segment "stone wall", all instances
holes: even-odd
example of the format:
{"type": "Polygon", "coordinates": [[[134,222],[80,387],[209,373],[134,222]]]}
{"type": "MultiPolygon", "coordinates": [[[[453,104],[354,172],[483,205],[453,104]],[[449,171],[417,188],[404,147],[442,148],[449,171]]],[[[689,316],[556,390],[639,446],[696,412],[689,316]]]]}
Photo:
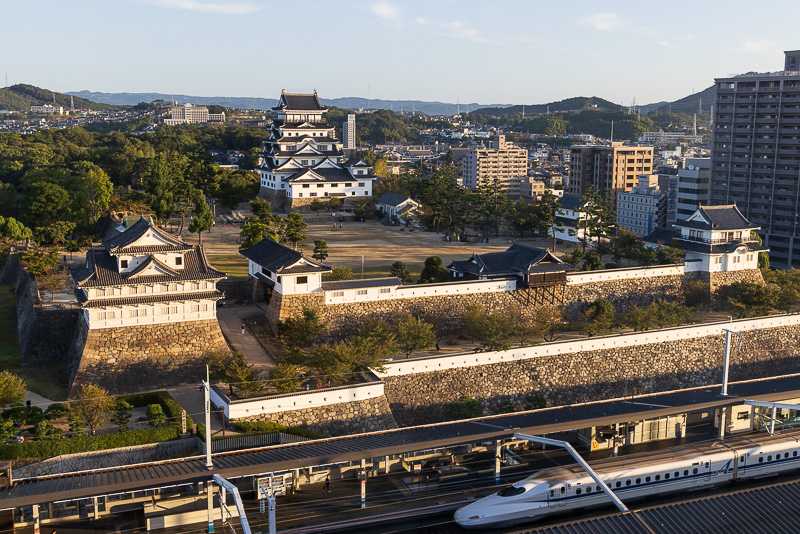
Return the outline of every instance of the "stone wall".
{"type": "Polygon", "coordinates": [[[702,273],[703,277],[702,279],[710,284],[710,289],[713,293],[720,287],[726,285],[743,282],[749,282],[761,285],[765,283],[762,273],[760,269],[749,269],[740,271],[724,272],[702,273]]]}
{"type": "Polygon", "coordinates": [[[128,393],[197,382],[205,373],[202,357],[213,352],[229,350],[216,319],[209,320],[88,330],[84,321],[80,321],[79,331],[70,350],[70,373],[71,391],[81,384],[90,383],[100,384],[114,394],[128,393]]]}
{"type": "MultiPolygon", "coordinates": [[[[386,396],[396,421],[402,426],[443,421],[446,406],[466,394],[482,401],[487,413],[491,413],[500,402],[511,401],[517,409],[524,408],[526,394],[542,395],[550,405],[560,405],[707,385],[720,382],[724,347],[724,335],[713,335],[704,337],[644,345],[538,357],[525,360],[383,378],[386,396]]],[[[741,350],[731,352],[731,381],[800,372],[800,326],[783,326],[773,328],[743,332],[741,350]]]]}
{"type": "Polygon", "coordinates": [[[84,471],[165,460],[187,453],[197,448],[196,439],[190,438],[175,440],[160,443],[118,448],[109,450],[79,453],[63,455],[25,466],[13,470],[13,479],[50,475],[80,471],[84,471]]]}
{"type": "Polygon", "coordinates": [[[569,310],[578,310],[600,298],[606,298],[614,304],[618,311],[625,311],[634,306],[645,306],[658,299],[662,299],[679,302],[683,301],[683,275],[667,275],[655,277],[605,281],[576,285],[568,285],[565,293],[564,302],[569,310]]]}
{"type": "Polygon", "coordinates": [[[379,431],[398,428],[386,398],[380,397],[358,401],[338,403],[326,406],[287,411],[270,414],[264,414],[240,419],[240,420],[263,421],[275,422],[290,427],[299,427],[330,436],[336,436],[379,431]]]}

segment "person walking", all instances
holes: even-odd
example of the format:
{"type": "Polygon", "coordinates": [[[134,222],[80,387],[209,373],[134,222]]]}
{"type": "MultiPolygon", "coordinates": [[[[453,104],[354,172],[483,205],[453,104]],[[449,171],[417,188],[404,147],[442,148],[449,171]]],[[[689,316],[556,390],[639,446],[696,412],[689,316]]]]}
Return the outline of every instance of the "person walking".
{"type": "Polygon", "coordinates": [[[241,329],[241,333],[243,334],[245,333],[246,325],[245,323],[242,323],[241,329]]]}
{"type": "Polygon", "coordinates": [[[331,483],[329,477],[327,475],[324,483],[323,490],[325,492],[330,492],[331,490],[331,483]]]}

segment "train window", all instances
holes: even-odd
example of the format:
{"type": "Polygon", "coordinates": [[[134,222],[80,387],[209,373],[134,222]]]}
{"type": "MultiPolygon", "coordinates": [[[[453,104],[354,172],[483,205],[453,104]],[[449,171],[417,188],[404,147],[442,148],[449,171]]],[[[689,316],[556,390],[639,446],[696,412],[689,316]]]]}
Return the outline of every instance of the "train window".
{"type": "Polygon", "coordinates": [[[659,475],[655,475],[655,480],[658,481],[660,480],[661,476],[659,475]]]}
{"type": "Polygon", "coordinates": [[[648,475],[645,479],[645,482],[649,482],[651,481],[651,477],[649,476],[648,475]]]}
{"type": "Polygon", "coordinates": [[[706,462],[705,465],[706,468],[709,468],[709,462],[706,462]]]}
{"type": "Polygon", "coordinates": [[[563,495],[565,492],[565,488],[563,485],[560,490],[560,491],[563,495]]]}
{"type": "Polygon", "coordinates": [[[693,470],[693,474],[697,474],[698,472],[698,468],[694,468],[693,470]]]}
{"type": "Polygon", "coordinates": [[[788,458],[789,457],[789,453],[787,451],[784,456],[784,458],[788,458]]]}
{"type": "Polygon", "coordinates": [[[621,482],[619,481],[616,482],[616,486],[617,488],[621,487],[621,482]]]}
{"type": "Polygon", "coordinates": [[[762,463],[764,459],[762,458],[764,457],[759,457],[758,462],[761,463],[762,463]]]}
{"type": "Polygon", "coordinates": [[[526,490],[525,486],[519,487],[511,486],[498,492],[498,496],[503,497],[509,497],[519,495],[525,492],[526,490]]]}
{"type": "Polygon", "coordinates": [[[742,457],[739,457],[739,463],[743,463],[744,461],[744,456],[740,456],[742,457]]]}
{"type": "Polygon", "coordinates": [[[550,492],[550,497],[554,497],[554,490],[551,489],[550,492]]]}
{"type": "Polygon", "coordinates": [[[768,455],[767,460],[768,461],[772,461],[772,455],[768,455]]]}
{"type": "Polygon", "coordinates": [[[586,489],[586,493],[591,493],[592,489],[592,487],[591,486],[587,486],[586,489]]]}
{"type": "Polygon", "coordinates": [[[581,488],[577,488],[575,491],[576,495],[580,495],[582,492],[581,488]]]}
{"type": "Polygon", "coordinates": [[[688,476],[689,472],[688,470],[684,470],[684,476],[688,476]]]}
{"type": "Polygon", "coordinates": [[[630,486],[631,484],[631,480],[627,480],[626,482],[626,486],[630,486]]]}
{"type": "Polygon", "coordinates": [[[641,482],[641,478],[637,478],[636,480],[636,484],[640,484],[641,482]]]}
{"type": "Polygon", "coordinates": [[[597,486],[595,490],[595,491],[599,491],[597,492],[601,491],[601,490],[600,486],[597,486]]]}
{"type": "Polygon", "coordinates": [[[670,478],[670,473],[665,473],[664,477],[665,479],[665,480],[670,478]]]}
{"type": "Polygon", "coordinates": [[[795,449],[795,452],[794,450],[792,456],[795,457],[799,454],[798,453],[795,449]]]}

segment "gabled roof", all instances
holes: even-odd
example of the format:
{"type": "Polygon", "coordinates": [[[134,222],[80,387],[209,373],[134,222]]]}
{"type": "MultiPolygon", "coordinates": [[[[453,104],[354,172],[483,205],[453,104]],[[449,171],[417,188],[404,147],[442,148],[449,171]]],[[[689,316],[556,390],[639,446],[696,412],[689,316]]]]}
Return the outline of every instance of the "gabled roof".
{"type": "Polygon", "coordinates": [[[344,167],[356,167],[367,168],[371,167],[371,166],[359,158],[355,157],[351,157],[341,165],[344,167]]]}
{"type": "Polygon", "coordinates": [[[643,237],[643,241],[646,242],[656,244],[670,245],[673,238],[678,237],[679,233],[672,229],[660,227],[657,227],[649,234],[643,237]]]}
{"type": "Polygon", "coordinates": [[[506,251],[481,254],[474,254],[467,260],[455,260],[447,268],[457,272],[467,272],[479,275],[489,276],[512,275],[518,273],[562,272],[573,270],[573,266],[566,264],[547,249],[543,249],[515,242],[506,251]]]}
{"type": "Polygon", "coordinates": [[[377,199],[376,204],[383,204],[396,207],[410,199],[407,196],[388,192],[383,194],[377,199]]]}
{"type": "Polygon", "coordinates": [[[732,230],[757,229],[761,226],[748,221],[735,204],[730,205],[710,206],[698,206],[697,210],[685,220],[676,222],[673,226],[697,229],[712,230],[732,230]]]}
{"type": "Polygon", "coordinates": [[[178,276],[179,273],[162,262],[158,261],[155,257],[151,255],[134,269],[125,274],[130,280],[137,277],[150,276],[166,275],[173,276],[178,276]]]}
{"type": "Polygon", "coordinates": [[[559,202],[561,209],[579,210],[581,208],[586,204],[581,200],[581,196],[576,195],[572,195],[564,194],[559,200],[559,202]]]}
{"type": "Polygon", "coordinates": [[[117,272],[117,259],[104,249],[94,248],[87,252],[86,265],[82,268],[71,271],[72,276],[78,287],[96,287],[183,281],[217,279],[225,278],[226,274],[215,269],[208,262],[200,245],[191,247],[183,255],[183,269],[172,269],[157,261],[151,257],[135,269],[126,273],[117,272]],[[154,260],[160,267],[159,275],[143,272],[154,260]]]}
{"type": "Polygon", "coordinates": [[[330,272],[332,268],[305,257],[300,252],[278,243],[268,237],[253,246],[239,251],[241,255],[263,268],[278,274],[298,274],[316,272],[330,272]]]}
{"type": "Polygon", "coordinates": [[[112,254],[132,254],[189,250],[193,247],[179,238],[157,227],[149,220],[143,217],[125,231],[102,243],[105,250],[112,254]],[[145,236],[151,236],[161,244],[137,245],[145,236]]]}
{"type": "Polygon", "coordinates": [[[278,105],[272,109],[277,111],[282,110],[298,111],[309,110],[327,110],[321,103],[315,90],[314,94],[295,94],[282,92],[278,105]]]}

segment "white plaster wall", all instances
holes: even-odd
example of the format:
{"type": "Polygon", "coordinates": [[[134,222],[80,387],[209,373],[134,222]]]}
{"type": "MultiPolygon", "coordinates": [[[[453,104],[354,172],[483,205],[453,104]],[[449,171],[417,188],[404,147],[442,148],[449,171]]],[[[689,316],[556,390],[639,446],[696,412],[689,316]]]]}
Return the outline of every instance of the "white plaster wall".
{"type": "Polygon", "coordinates": [[[738,332],[788,326],[800,325],[800,314],[792,314],[753,319],[747,319],[694,326],[687,326],[647,332],[599,337],[586,340],[551,343],[496,352],[466,353],[450,356],[398,361],[387,363],[384,372],[375,374],[381,377],[398,376],[442,370],[469,367],[555,355],[642,345],[724,334],[723,329],[728,329],[738,332]]]}
{"type": "Polygon", "coordinates": [[[288,394],[274,397],[265,397],[253,399],[246,402],[227,404],[222,397],[217,394],[215,390],[211,388],[211,400],[218,407],[222,407],[227,417],[233,419],[257,415],[324,406],[347,402],[359,401],[379,397],[384,394],[384,385],[381,381],[368,384],[349,387],[343,387],[288,394]]]}
{"type": "Polygon", "coordinates": [[[606,281],[621,280],[674,275],[683,275],[686,267],[682,264],[669,264],[671,265],[656,266],[643,268],[621,269],[616,269],[597,271],[575,272],[567,274],[567,285],[569,286],[606,281]]]}
{"type": "Polygon", "coordinates": [[[121,327],[201,320],[216,319],[216,300],[199,300],[174,303],[167,302],[154,304],[146,304],[135,306],[115,306],[104,308],[93,308],[84,311],[85,320],[88,314],[88,324],[90,329],[121,327]],[[168,307],[176,313],[163,314],[163,310],[168,307]],[[199,307],[195,312],[195,307],[199,307]]]}

